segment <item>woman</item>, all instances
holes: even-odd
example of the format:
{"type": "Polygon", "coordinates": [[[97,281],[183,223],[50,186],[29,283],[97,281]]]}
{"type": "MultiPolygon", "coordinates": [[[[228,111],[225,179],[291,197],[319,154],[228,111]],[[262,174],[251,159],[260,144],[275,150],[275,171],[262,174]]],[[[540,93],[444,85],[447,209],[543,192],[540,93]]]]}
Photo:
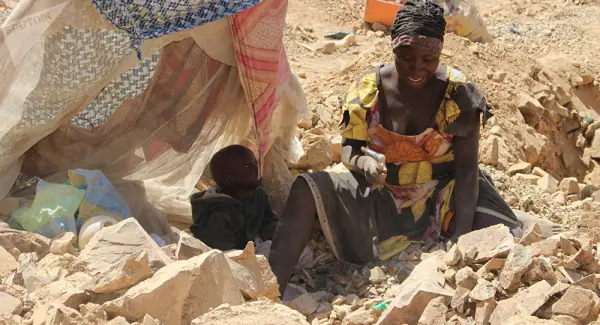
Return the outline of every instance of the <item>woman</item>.
{"type": "Polygon", "coordinates": [[[293,186],[273,241],[270,261],[282,292],[304,247],[310,239],[314,215],[318,216],[326,239],[337,258],[354,263],[366,262],[375,258],[386,259],[402,251],[412,242],[421,241],[432,243],[444,237],[456,240],[460,235],[496,224],[506,224],[516,236],[520,236],[522,225],[478,167],[478,147],[480,115],[484,123],[491,116],[490,109],[479,89],[457,70],[439,64],[445,29],[443,10],[437,5],[426,0],[409,0],[398,13],[391,31],[395,61],[393,65],[382,66],[363,75],[349,90],[344,107],[342,160],[349,171],[319,172],[298,177],[293,186]],[[362,152],[362,148],[367,147],[386,156],[385,166],[362,152]]]}

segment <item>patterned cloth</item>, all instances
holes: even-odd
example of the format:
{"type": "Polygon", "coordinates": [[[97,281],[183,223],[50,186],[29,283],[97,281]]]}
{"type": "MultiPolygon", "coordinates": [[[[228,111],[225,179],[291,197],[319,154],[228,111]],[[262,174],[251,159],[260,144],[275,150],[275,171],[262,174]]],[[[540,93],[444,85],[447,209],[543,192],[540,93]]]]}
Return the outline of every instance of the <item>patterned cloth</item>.
{"type": "Polygon", "coordinates": [[[342,134],[344,138],[369,142],[369,148],[385,155],[388,171],[386,186],[392,194],[398,211],[404,218],[412,219],[411,229],[420,223],[421,216],[428,215],[432,220],[427,232],[439,235],[441,229],[446,230],[453,213],[450,206],[455,181],[447,176],[452,174],[454,156],[451,146],[455,131],[468,132],[472,115],[480,110],[489,116],[489,110],[487,105],[459,107],[456,101],[464,101],[464,98],[456,97],[473,93],[474,88],[468,91],[459,92],[467,83],[466,76],[456,69],[446,67],[446,76],[448,84],[444,98],[440,104],[434,125],[416,136],[400,135],[386,129],[380,124],[379,113],[379,93],[380,83],[376,72],[367,74],[352,87],[348,93],[344,109],[349,113],[350,119],[343,122],[346,126],[342,134]],[[461,114],[467,115],[467,119],[458,119],[461,114]]]}
{"type": "MultiPolygon", "coordinates": [[[[369,196],[361,195],[370,186],[362,176],[344,169],[334,169],[324,172],[302,175],[310,187],[314,197],[321,226],[330,245],[340,259],[353,262],[365,262],[377,255],[384,260],[402,251],[412,242],[424,240],[428,243],[432,243],[445,233],[454,214],[454,178],[455,170],[452,143],[454,137],[470,136],[472,116],[483,113],[484,123],[491,115],[490,110],[477,86],[468,82],[464,74],[457,70],[447,67],[446,72],[447,86],[445,96],[441,102],[433,125],[420,134],[414,136],[400,135],[383,128],[380,123],[379,111],[381,104],[379,93],[382,87],[378,72],[367,73],[351,86],[347,94],[344,106],[343,138],[367,142],[370,149],[385,155],[388,172],[385,187],[380,190],[371,190],[369,196]]],[[[480,176],[479,186],[480,190],[477,206],[492,210],[511,219],[512,212],[484,176],[480,176]]]]}
{"type": "Polygon", "coordinates": [[[237,13],[258,4],[262,0],[91,0],[97,9],[114,25],[132,35],[132,44],[138,51],[142,40],[154,38],[184,30],[190,29],[237,13]]]}

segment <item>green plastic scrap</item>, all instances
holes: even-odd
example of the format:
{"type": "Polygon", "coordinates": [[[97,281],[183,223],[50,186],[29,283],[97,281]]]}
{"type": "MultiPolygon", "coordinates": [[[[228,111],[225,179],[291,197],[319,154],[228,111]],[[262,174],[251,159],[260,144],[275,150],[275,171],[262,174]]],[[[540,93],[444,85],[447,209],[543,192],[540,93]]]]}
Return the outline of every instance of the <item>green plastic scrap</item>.
{"type": "Polygon", "coordinates": [[[370,310],[387,310],[387,307],[390,301],[384,301],[370,308],[370,310]]]}

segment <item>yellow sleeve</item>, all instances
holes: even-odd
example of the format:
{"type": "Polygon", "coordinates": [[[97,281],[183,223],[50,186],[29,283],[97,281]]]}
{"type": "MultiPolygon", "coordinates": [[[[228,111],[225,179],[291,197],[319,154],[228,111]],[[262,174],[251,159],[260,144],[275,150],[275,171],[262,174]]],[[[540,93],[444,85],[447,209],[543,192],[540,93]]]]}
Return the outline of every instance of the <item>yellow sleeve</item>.
{"type": "Polygon", "coordinates": [[[369,141],[367,130],[368,128],[367,113],[376,106],[378,98],[378,91],[376,77],[376,73],[370,73],[363,76],[361,79],[351,86],[347,94],[343,107],[345,119],[344,120],[344,129],[341,134],[344,138],[365,141],[369,141]]]}

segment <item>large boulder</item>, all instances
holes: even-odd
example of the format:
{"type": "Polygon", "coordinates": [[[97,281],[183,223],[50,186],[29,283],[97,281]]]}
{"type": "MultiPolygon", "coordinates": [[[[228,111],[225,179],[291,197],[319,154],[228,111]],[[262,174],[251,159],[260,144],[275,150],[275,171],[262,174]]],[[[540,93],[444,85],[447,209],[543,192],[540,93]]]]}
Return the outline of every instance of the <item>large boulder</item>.
{"type": "Polygon", "coordinates": [[[147,252],[151,268],[155,271],[164,266],[172,262],[172,261],[160,248],[134,218],[129,218],[115,225],[104,228],[93,236],[80,254],[80,258],[90,264],[90,268],[99,273],[103,273],[109,270],[114,264],[118,264],[123,256],[128,256],[141,250],[147,252]]]}
{"type": "Polygon", "coordinates": [[[151,277],[131,288],[120,297],[103,305],[110,317],[123,316],[130,322],[141,321],[146,314],[158,319],[161,323],[177,325],[178,324],[187,325],[195,318],[224,303],[232,305],[242,304],[244,300],[237,285],[226,258],[220,251],[212,250],[212,251],[190,259],[172,263],[162,268],[151,277]]]}

